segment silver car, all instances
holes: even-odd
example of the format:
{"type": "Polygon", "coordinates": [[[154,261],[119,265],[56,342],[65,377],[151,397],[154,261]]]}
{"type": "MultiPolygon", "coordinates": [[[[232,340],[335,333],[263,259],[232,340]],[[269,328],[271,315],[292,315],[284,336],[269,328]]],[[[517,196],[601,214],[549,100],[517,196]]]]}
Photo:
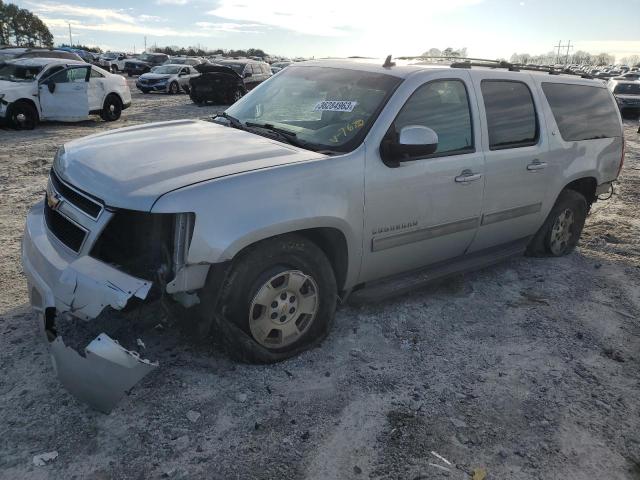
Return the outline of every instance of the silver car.
{"type": "Polygon", "coordinates": [[[192,76],[200,74],[191,66],[180,64],[167,64],[155,67],[150,72],[140,75],[136,81],[136,86],[142,93],[157,92],[159,91],[171,94],[176,94],[182,92],[188,92],[189,88],[189,80],[192,76]]]}
{"type": "Polygon", "coordinates": [[[254,89],[212,121],[184,120],[129,127],[69,142],[62,147],[55,158],[45,199],[33,207],[27,217],[22,256],[33,308],[41,314],[40,326],[46,336],[62,382],[78,397],[107,412],[119,397],[156,365],[102,335],[90,344],[83,358],[66,346],[54,327],[61,316],[91,321],[107,309],[118,310],[162,295],[182,304],[226,342],[237,357],[250,362],[277,362],[318,344],[330,330],[337,304],[356,289],[375,289],[400,276],[431,279],[476,268],[516,255],[554,257],[569,254],[578,242],[589,208],[617,177],[623,162],[623,139],[621,119],[613,96],[602,82],[572,76],[494,68],[396,64],[386,61],[332,60],[295,63],[254,89]]]}

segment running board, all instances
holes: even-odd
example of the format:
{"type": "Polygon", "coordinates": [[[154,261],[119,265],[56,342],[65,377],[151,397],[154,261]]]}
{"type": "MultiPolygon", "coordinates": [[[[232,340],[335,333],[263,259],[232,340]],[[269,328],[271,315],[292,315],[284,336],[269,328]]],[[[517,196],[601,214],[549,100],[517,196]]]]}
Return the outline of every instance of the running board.
{"type": "Polygon", "coordinates": [[[451,276],[484,268],[501,262],[514,257],[523,255],[529,242],[529,237],[523,239],[458,257],[423,268],[366,284],[360,289],[353,291],[346,302],[351,304],[374,303],[404,294],[425,286],[432,282],[451,276]]]}

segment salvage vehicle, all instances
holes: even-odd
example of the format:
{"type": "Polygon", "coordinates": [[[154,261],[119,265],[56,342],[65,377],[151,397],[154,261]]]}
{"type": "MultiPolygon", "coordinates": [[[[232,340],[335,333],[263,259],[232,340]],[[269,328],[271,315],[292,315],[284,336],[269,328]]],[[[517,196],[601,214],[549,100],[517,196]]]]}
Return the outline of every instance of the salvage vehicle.
{"type": "Polygon", "coordinates": [[[242,77],[237,71],[227,66],[205,63],[194,67],[200,74],[189,77],[189,94],[192,101],[197,104],[203,104],[209,102],[220,104],[232,104],[246,94],[247,91],[242,77]]]}
{"type": "Polygon", "coordinates": [[[87,346],[84,357],[65,344],[55,327],[59,319],[91,321],[107,310],[123,310],[160,298],[183,305],[186,315],[199,319],[235,357],[248,362],[276,362],[318,344],[331,329],[337,302],[368,291],[377,299],[384,288],[408,289],[440,277],[483,267],[516,255],[555,257],[569,254],[577,244],[590,206],[603,194],[610,192],[622,166],[624,142],[621,118],[612,95],[601,82],[574,75],[528,71],[525,66],[488,62],[462,62],[434,66],[395,62],[389,57],[384,63],[371,60],[322,60],[292,65],[253,90],[211,121],[181,120],[128,127],[68,142],[55,155],[45,198],[28,212],[22,246],[22,260],[31,298],[61,381],[78,398],[108,412],[120,396],[157,365],[102,334],[87,346]]]}
{"type": "Polygon", "coordinates": [[[183,57],[177,56],[179,57],[171,57],[163,64],[166,65],[170,64],[173,65],[186,65],[195,66],[205,62],[203,60],[196,57],[183,57]]]}
{"type": "Polygon", "coordinates": [[[640,81],[636,80],[618,79],[613,79],[608,82],[608,87],[612,92],[616,99],[617,103],[622,115],[636,115],[640,114],[640,81]]]}
{"type": "Polygon", "coordinates": [[[117,73],[124,70],[124,65],[127,60],[132,58],[126,54],[122,52],[106,52],[99,57],[99,66],[113,73],[117,73]]]}
{"type": "Polygon", "coordinates": [[[39,121],[52,120],[67,122],[75,122],[88,119],[92,115],[100,115],[104,121],[115,121],[119,119],[122,111],[131,105],[131,94],[124,78],[83,62],[79,61],[42,58],[26,58],[7,62],[0,67],[0,118],[16,129],[33,129],[39,121]]]}
{"type": "Polygon", "coordinates": [[[130,77],[136,75],[140,75],[149,72],[154,67],[162,65],[168,60],[169,56],[161,53],[152,53],[150,54],[146,53],[134,58],[130,58],[125,61],[123,71],[130,77]]]}
{"type": "Polygon", "coordinates": [[[243,80],[245,88],[248,91],[254,88],[273,75],[269,66],[266,62],[242,59],[234,60],[222,60],[214,62],[217,64],[229,67],[241,76],[243,80]]]}
{"type": "Polygon", "coordinates": [[[191,77],[198,74],[197,70],[188,65],[173,65],[169,64],[156,67],[150,72],[142,75],[136,80],[136,87],[144,94],[155,91],[162,91],[171,94],[176,94],[182,91],[189,93],[189,81],[191,77]]]}

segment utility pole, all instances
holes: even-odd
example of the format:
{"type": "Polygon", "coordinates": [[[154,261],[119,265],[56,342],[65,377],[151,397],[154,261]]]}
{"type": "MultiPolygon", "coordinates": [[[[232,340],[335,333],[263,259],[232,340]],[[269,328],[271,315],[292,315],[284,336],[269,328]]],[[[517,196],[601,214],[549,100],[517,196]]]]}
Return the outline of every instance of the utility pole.
{"type": "Polygon", "coordinates": [[[565,60],[565,65],[567,65],[568,64],[569,52],[572,47],[573,49],[573,46],[571,46],[571,42],[569,39],[567,46],[566,46],[567,48],[565,60]]]}
{"type": "Polygon", "coordinates": [[[70,47],[73,47],[73,44],[72,35],[70,22],[68,22],[69,34],[70,47]]]}
{"type": "Polygon", "coordinates": [[[557,51],[556,62],[554,63],[558,63],[559,61],[560,49],[562,45],[561,46],[562,41],[561,40],[557,43],[559,44],[553,47],[557,47],[557,51]]]}
{"type": "Polygon", "coordinates": [[[147,38],[145,34],[144,39],[144,50],[146,53],[147,49],[147,38]]]}

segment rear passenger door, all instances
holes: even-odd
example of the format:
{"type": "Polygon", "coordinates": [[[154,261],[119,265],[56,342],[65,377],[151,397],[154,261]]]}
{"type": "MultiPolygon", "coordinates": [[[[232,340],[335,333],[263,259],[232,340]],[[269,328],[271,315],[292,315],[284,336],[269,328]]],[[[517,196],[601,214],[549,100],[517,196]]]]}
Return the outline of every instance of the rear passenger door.
{"type": "Polygon", "coordinates": [[[549,184],[555,169],[549,154],[547,131],[539,99],[536,95],[537,89],[529,74],[483,71],[477,70],[472,75],[478,100],[480,115],[483,122],[482,144],[485,155],[485,189],[480,224],[477,235],[469,249],[469,253],[497,245],[525,238],[535,233],[542,223],[542,205],[547,193],[549,184]]]}

